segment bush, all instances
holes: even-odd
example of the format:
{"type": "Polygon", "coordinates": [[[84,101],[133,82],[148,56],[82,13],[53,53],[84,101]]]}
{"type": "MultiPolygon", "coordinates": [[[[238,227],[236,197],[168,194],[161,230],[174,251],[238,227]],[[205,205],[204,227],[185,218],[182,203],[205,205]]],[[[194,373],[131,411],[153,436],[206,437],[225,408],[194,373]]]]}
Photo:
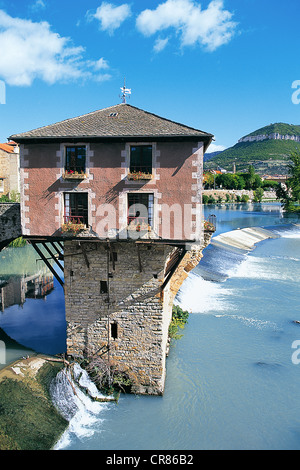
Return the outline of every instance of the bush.
{"type": "Polygon", "coordinates": [[[173,305],[172,314],[172,319],[169,328],[169,337],[172,339],[179,339],[183,336],[178,334],[178,330],[184,328],[184,326],[188,321],[189,313],[186,311],[184,311],[178,306],[173,305]]]}
{"type": "Polygon", "coordinates": [[[262,199],[264,195],[264,190],[261,188],[257,188],[254,192],[254,201],[257,202],[261,202],[262,199]]]}

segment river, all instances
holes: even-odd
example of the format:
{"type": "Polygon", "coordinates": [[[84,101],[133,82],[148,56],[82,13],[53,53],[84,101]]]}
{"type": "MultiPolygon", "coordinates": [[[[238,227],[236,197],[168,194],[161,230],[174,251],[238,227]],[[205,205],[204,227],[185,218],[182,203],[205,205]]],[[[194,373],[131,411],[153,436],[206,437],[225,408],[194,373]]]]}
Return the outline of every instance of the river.
{"type": "MultiPolygon", "coordinates": [[[[164,397],[151,397],[122,395],[118,403],[99,403],[94,407],[87,407],[75,415],[56,449],[96,450],[142,450],[263,449],[267,450],[300,449],[300,406],[299,402],[300,366],[294,345],[300,338],[300,298],[300,230],[298,217],[285,217],[277,203],[261,204],[205,206],[205,215],[215,214],[217,218],[217,235],[243,227],[266,227],[274,234],[274,238],[260,242],[252,252],[216,246],[213,242],[204,251],[204,256],[197,268],[191,273],[179,291],[176,302],[191,312],[181,339],[172,343],[167,361],[167,375],[164,397]]],[[[22,354],[32,354],[31,350],[49,354],[62,353],[65,347],[65,328],[63,290],[54,279],[53,289],[47,289],[39,296],[30,294],[21,304],[5,306],[0,314],[0,329],[24,347],[13,345],[11,354],[7,345],[7,355],[10,359],[22,354]]],[[[20,279],[29,270],[9,272],[9,257],[16,256],[6,250],[2,254],[0,277],[20,279]]],[[[21,248],[17,256],[20,266],[24,266],[21,248]]]]}

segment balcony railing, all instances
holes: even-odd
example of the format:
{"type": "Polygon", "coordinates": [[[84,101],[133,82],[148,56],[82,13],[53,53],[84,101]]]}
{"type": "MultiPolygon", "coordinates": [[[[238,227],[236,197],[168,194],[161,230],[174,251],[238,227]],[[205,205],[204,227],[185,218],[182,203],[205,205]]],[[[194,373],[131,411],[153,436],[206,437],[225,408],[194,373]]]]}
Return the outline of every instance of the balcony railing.
{"type": "Polygon", "coordinates": [[[62,231],[63,233],[67,233],[75,235],[81,231],[85,230],[86,228],[85,217],[81,216],[73,215],[65,215],[64,218],[64,223],[62,226],[62,231]]]}
{"type": "Polygon", "coordinates": [[[64,223],[82,224],[84,224],[85,226],[84,219],[85,219],[84,216],[72,215],[65,215],[64,218],[64,223]]]}

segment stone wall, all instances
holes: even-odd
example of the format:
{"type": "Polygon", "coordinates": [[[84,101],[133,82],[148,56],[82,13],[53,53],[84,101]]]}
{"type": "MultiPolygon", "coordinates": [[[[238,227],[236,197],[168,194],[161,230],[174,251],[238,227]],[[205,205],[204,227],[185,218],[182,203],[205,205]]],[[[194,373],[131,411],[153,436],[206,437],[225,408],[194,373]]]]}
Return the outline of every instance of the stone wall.
{"type": "Polygon", "coordinates": [[[203,247],[199,246],[188,251],[182,260],[171,280],[161,293],[161,287],[165,279],[165,270],[172,256],[177,248],[162,244],[136,244],[132,242],[117,242],[111,245],[111,250],[106,243],[80,243],[68,240],[65,244],[65,297],[67,328],[67,346],[68,354],[75,357],[83,357],[99,354],[117,365],[119,369],[127,373],[134,385],[132,391],[141,394],[162,394],[164,389],[166,366],[166,356],[168,349],[168,330],[172,315],[172,306],[176,293],[191,269],[197,265],[202,256],[203,247]],[[116,261],[113,267],[112,255],[116,261]]]}
{"type": "Polygon", "coordinates": [[[0,191],[0,196],[5,195],[11,195],[13,192],[18,193],[20,192],[19,175],[19,153],[9,153],[5,151],[0,149],[0,178],[3,179],[3,191],[0,191]]]}
{"type": "MultiPolygon", "coordinates": [[[[245,195],[249,196],[249,201],[252,201],[254,198],[254,191],[252,190],[248,190],[242,189],[244,190],[215,189],[211,189],[209,190],[203,190],[203,195],[211,196],[215,197],[216,202],[219,197],[222,199],[222,202],[226,202],[226,196],[227,194],[232,198],[235,200],[235,197],[238,196],[243,197],[241,196],[245,195]]],[[[274,191],[264,191],[263,201],[264,200],[275,200],[276,198],[276,192],[274,191]]]]}
{"type": "Polygon", "coordinates": [[[21,231],[20,208],[20,204],[16,203],[1,203],[0,206],[0,250],[5,245],[6,241],[14,239],[20,237],[22,233],[21,231]]]}

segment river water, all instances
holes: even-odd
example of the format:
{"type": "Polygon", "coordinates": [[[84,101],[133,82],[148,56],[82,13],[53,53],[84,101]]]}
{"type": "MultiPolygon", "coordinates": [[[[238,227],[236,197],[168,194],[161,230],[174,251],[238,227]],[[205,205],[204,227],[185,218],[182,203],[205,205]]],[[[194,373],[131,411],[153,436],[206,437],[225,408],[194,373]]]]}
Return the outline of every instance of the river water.
{"type": "MultiPolygon", "coordinates": [[[[220,248],[213,243],[204,250],[204,256],[197,268],[192,272],[179,291],[176,302],[191,312],[181,339],[172,343],[168,359],[165,393],[163,397],[151,397],[122,395],[118,403],[99,403],[95,406],[89,406],[73,416],[70,426],[57,445],[56,449],[97,450],[175,450],[230,449],[300,449],[300,368],[295,341],[300,341],[300,266],[300,230],[298,217],[284,217],[278,204],[209,206],[205,207],[206,218],[212,213],[218,217],[216,235],[243,227],[268,227],[276,238],[260,242],[253,251],[248,253],[242,250],[220,248]]],[[[9,305],[0,315],[0,326],[3,335],[7,334],[24,347],[24,351],[13,345],[13,355],[6,355],[13,358],[31,350],[53,354],[63,352],[65,347],[65,325],[62,287],[54,280],[54,288],[40,298],[26,298],[22,305],[9,305]]],[[[6,249],[2,254],[1,271],[7,276],[6,249]]],[[[20,265],[22,256],[18,254],[20,265]]]]}

